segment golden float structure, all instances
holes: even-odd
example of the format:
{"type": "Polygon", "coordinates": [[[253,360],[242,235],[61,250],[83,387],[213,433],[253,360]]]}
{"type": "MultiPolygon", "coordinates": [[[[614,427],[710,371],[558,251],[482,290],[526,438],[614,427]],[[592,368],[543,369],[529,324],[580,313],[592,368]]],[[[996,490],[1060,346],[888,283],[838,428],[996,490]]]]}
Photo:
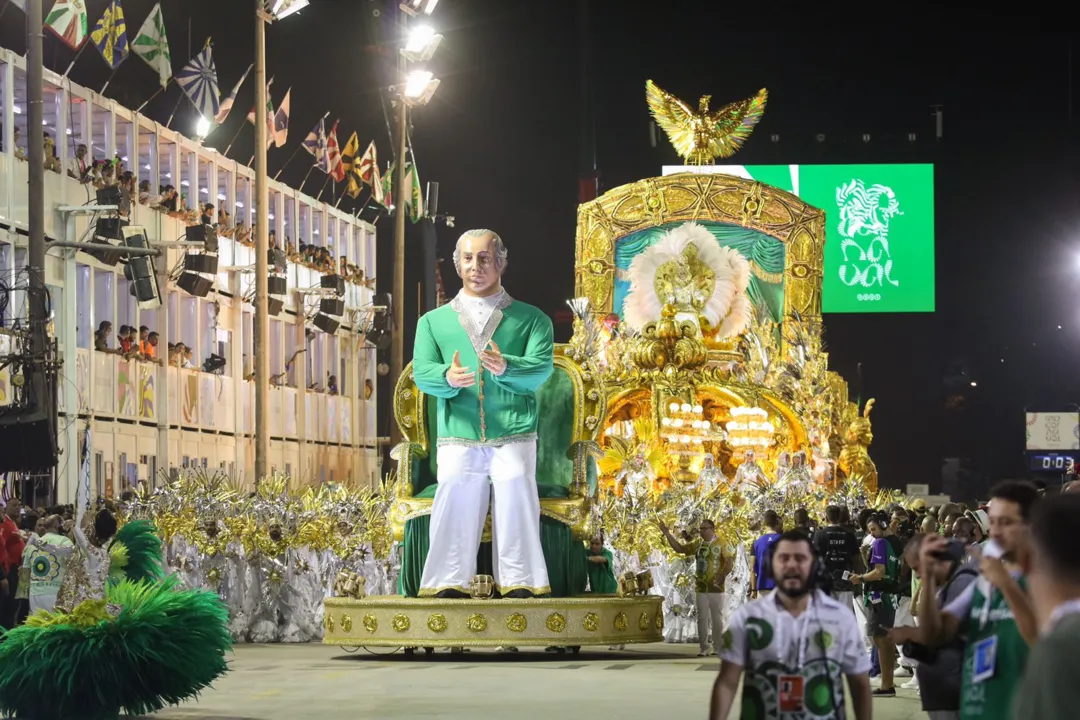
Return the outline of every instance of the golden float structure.
{"type": "MultiPolygon", "coordinates": [[[[721,428],[748,408],[760,408],[769,426],[769,443],[756,448],[761,467],[772,477],[780,453],[802,450],[828,459],[835,471],[828,484],[876,491],[877,471],[866,450],[873,438],[868,413],[849,400],[846,382],[830,370],[821,341],[821,302],[826,214],[789,193],[753,180],[723,175],[684,173],[647,179],[619,187],[578,208],[575,260],[574,338],[555,347],[554,374],[537,392],[538,426],[537,479],[541,505],[541,540],[550,575],[551,596],[526,600],[449,600],[416,597],[428,546],[428,531],[437,470],[435,400],[417,389],[410,364],[399,377],[393,395],[393,412],[404,439],[392,452],[398,471],[389,521],[403,553],[398,597],[335,597],[325,601],[325,643],[348,646],[439,647],[559,645],[572,646],[654,642],[662,639],[661,597],[637,594],[623,597],[585,594],[587,564],[584,542],[607,526],[617,469],[602,461],[616,446],[629,447],[656,465],[651,497],[658,504],[666,487],[687,487],[701,467],[690,452],[669,453],[664,438],[666,408],[688,405],[713,428],[721,428]],[[703,316],[687,321],[701,305],[667,303],[660,316],[632,334],[620,322],[630,260],[669,230],[689,221],[703,225],[721,245],[738,249],[750,262],[753,321],[738,337],[720,338],[703,316]],[[619,436],[630,425],[638,430],[635,440],[619,436]]],[[[656,294],[701,286],[706,294],[713,276],[691,251],[676,263],[666,263],[655,273],[656,294]]],[[[701,446],[728,478],[732,478],[747,446],[706,437],[701,446]]],[[[635,547],[639,554],[665,546],[659,533],[641,529],[635,547]]],[[[478,574],[491,573],[490,518],[478,556],[478,574]]],[[[763,105],[750,102],[742,111],[755,124],[763,105]]],[[[730,504],[746,504],[734,494],[730,504]]]]}
{"type": "Polygon", "coordinates": [[[324,643],[348,647],[357,646],[423,648],[456,647],[507,647],[554,646],[578,648],[582,646],[656,642],[662,640],[663,618],[662,597],[644,595],[633,597],[587,596],[562,598],[482,600],[478,599],[448,600],[394,596],[373,597],[360,601],[349,598],[332,598],[325,601],[324,643]]]}

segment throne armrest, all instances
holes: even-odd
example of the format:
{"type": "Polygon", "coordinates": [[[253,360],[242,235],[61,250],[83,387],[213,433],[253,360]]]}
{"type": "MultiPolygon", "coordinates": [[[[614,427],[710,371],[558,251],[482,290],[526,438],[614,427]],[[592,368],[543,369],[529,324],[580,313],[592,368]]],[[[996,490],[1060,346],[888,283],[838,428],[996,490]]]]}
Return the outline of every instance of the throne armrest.
{"type": "Polygon", "coordinates": [[[570,378],[574,392],[571,442],[566,451],[566,457],[573,462],[573,473],[569,493],[571,498],[590,497],[595,490],[596,474],[595,460],[602,455],[597,439],[601,421],[601,415],[605,406],[605,396],[602,385],[594,372],[578,363],[572,356],[573,351],[570,345],[558,344],[555,348],[554,364],[570,378]]]}
{"type": "Polygon", "coordinates": [[[415,470],[418,462],[427,458],[430,451],[430,441],[428,436],[425,395],[416,387],[411,362],[404,369],[395,386],[393,398],[393,413],[403,440],[391,451],[391,457],[397,462],[398,474],[398,497],[411,498],[415,492],[415,470]]]}

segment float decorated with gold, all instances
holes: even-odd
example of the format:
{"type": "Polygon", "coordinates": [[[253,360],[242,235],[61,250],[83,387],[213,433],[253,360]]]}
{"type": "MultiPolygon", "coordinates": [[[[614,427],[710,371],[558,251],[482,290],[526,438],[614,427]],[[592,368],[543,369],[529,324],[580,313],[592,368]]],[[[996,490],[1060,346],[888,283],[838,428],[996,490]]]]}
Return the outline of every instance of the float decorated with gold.
{"type": "MultiPolygon", "coordinates": [[[[689,172],[642,180],[619,187],[579,207],[574,264],[576,298],[568,302],[575,315],[573,339],[555,349],[555,373],[538,391],[537,479],[541,501],[541,540],[550,577],[551,596],[525,600],[489,600],[482,575],[469,601],[416,598],[425,557],[438,458],[434,400],[418,391],[408,367],[396,384],[393,410],[404,440],[393,452],[398,471],[390,522],[402,553],[399,595],[367,598],[339,597],[325,601],[325,643],[414,647],[489,645],[607,645],[661,640],[665,610],[645,571],[669,550],[656,521],[689,529],[703,516],[716,518],[719,535],[746,542],[752,516],[764,509],[819,508],[827,502],[867,503],[877,488],[877,471],[866,450],[871,443],[870,400],[863,406],[849,398],[847,383],[830,369],[822,341],[821,301],[825,213],[782,190],[740,177],[689,172]],[[620,595],[587,594],[585,542],[600,533],[620,557],[620,595]]],[[[646,93],[651,112],[688,164],[707,164],[736,152],[765,111],[766,91],[713,112],[705,96],[696,110],[649,82],[646,93]]],[[[478,572],[490,574],[491,548],[486,541],[478,553],[478,572]]]]}

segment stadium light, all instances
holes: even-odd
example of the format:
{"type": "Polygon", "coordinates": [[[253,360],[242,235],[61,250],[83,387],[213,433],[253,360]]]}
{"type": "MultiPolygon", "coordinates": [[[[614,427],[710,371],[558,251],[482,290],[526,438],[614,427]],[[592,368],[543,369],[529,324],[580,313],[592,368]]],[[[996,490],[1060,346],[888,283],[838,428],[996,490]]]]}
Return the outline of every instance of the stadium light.
{"type": "Polygon", "coordinates": [[[414,70],[408,75],[403,92],[404,101],[410,105],[425,105],[429,102],[441,81],[433,76],[432,72],[421,70],[414,70]]]}
{"type": "Polygon", "coordinates": [[[309,0],[267,0],[267,10],[273,18],[279,20],[303,9],[309,5],[309,0]]]}
{"type": "Polygon", "coordinates": [[[196,125],[196,134],[199,139],[202,140],[208,135],[211,128],[211,122],[205,117],[200,115],[196,125]]]}
{"type": "Polygon", "coordinates": [[[400,4],[401,10],[413,17],[423,14],[431,16],[437,4],[438,0],[408,0],[400,4]]]}
{"type": "Polygon", "coordinates": [[[411,62],[426,62],[432,58],[444,36],[437,34],[430,26],[422,25],[416,27],[411,30],[405,46],[401,51],[402,55],[411,62]]]}

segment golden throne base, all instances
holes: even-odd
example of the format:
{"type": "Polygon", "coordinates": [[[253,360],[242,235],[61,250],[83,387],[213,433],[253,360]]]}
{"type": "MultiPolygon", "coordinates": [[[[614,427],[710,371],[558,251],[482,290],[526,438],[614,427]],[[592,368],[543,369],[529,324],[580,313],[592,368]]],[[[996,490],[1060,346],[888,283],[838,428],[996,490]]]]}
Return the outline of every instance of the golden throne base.
{"type": "Polygon", "coordinates": [[[583,595],[570,598],[552,598],[481,600],[468,599],[408,598],[401,596],[376,596],[360,599],[342,597],[325,599],[324,604],[324,644],[348,647],[425,647],[582,646],[661,642],[663,626],[662,598],[658,596],[619,597],[610,595],[583,595]]]}

